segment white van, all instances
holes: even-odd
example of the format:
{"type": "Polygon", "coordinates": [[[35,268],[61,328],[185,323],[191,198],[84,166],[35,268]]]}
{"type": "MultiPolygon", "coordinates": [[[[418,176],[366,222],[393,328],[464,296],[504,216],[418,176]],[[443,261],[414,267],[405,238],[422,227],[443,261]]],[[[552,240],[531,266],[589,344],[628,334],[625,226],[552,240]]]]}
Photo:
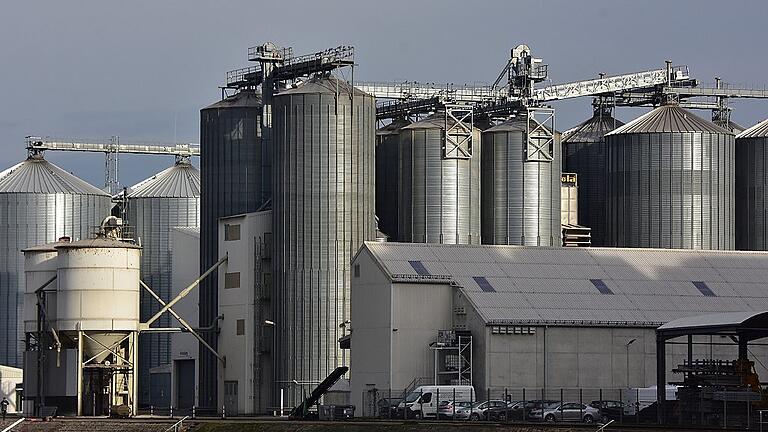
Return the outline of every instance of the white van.
{"type": "Polygon", "coordinates": [[[468,385],[439,385],[437,386],[419,386],[406,396],[405,400],[398,405],[398,411],[407,410],[407,418],[420,418],[437,417],[438,405],[441,401],[470,402],[475,402],[476,398],[474,388],[468,385]]]}

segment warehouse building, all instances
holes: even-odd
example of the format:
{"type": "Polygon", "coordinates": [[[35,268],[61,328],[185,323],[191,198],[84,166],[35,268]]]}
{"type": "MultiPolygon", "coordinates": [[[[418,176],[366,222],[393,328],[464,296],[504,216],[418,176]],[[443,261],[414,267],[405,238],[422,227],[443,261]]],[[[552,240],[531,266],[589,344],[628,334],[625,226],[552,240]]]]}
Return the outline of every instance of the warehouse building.
{"type": "MultiPolygon", "coordinates": [[[[728,251],[449,245],[366,242],[353,261],[351,335],[351,402],[362,407],[364,395],[374,389],[402,391],[420,383],[449,384],[470,381],[482,397],[490,393],[497,396],[513,389],[615,389],[656,385],[655,328],[680,317],[726,312],[768,310],[768,253],[728,251]]],[[[694,338],[694,358],[736,359],[738,348],[727,339],[714,341],[694,338]]],[[[687,346],[681,343],[667,348],[666,365],[678,365],[687,355],[687,346]]],[[[764,347],[753,347],[749,357],[766,355],[764,347]]],[[[768,370],[758,361],[755,368],[759,376],[768,376],[768,370]]],[[[667,381],[674,377],[667,371],[667,381]]]]}

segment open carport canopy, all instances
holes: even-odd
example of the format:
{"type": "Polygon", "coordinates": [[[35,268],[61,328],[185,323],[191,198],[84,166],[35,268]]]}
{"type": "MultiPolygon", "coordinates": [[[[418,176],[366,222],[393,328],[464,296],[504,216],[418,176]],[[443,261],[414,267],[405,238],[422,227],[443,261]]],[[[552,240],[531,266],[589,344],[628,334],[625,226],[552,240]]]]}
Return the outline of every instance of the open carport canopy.
{"type": "Polygon", "coordinates": [[[749,311],[745,312],[730,312],[687,317],[681,318],[662,325],[656,330],[658,338],[667,339],[690,335],[736,335],[747,336],[747,339],[752,340],[768,337],[768,311],[755,312],[749,311]]]}

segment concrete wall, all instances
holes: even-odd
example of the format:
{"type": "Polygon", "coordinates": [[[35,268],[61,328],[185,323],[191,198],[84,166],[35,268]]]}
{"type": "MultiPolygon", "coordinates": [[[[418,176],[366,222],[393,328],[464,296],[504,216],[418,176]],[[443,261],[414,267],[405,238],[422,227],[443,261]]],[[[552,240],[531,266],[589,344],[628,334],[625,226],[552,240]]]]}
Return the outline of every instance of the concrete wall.
{"type": "MultiPolygon", "coordinates": [[[[199,231],[180,228],[171,229],[172,240],[172,298],[197,278],[199,270],[199,231]]],[[[198,400],[198,353],[199,343],[195,337],[188,333],[179,333],[171,335],[171,356],[172,362],[179,360],[195,360],[195,406],[199,405],[198,400]]],[[[196,294],[192,293],[178,302],[173,308],[183,319],[193,327],[198,327],[198,299],[196,294]]],[[[171,371],[171,402],[174,406],[178,406],[177,379],[174,366],[171,371]]]]}
{"type": "Polygon", "coordinates": [[[227,254],[229,260],[218,269],[218,290],[219,314],[224,316],[221,321],[218,345],[219,354],[226,357],[226,368],[220,362],[218,382],[219,387],[217,408],[227,404],[224,386],[226,381],[237,381],[237,414],[255,414],[265,412],[267,400],[263,398],[264,388],[271,384],[271,380],[259,376],[260,363],[264,363],[257,349],[257,339],[263,325],[263,319],[257,316],[257,299],[256,292],[261,272],[262,259],[258,254],[258,244],[266,233],[271,233],[271,211],[221,218],[219,222],[219,255],[227,254]],[[240,240],[225,240],[225,224],[240,225],[240,240]],[[225,288],[226,273],[240,273],[239,287],[234,288],[225,288]],[[243,320],[243,334],[237,335],[237,322],[243,320]]]}
{"type": "Polygon", "coordinates": [[[22,412],[22,407],[17,404],[16,386],[22,383],[23,379],[23,370],[20,368],[5,366],[0,365],[0,401],[4,396],[10,404],[8,407],[8,413],[22,412]]]}
{"type": "Polygon", "coordinates": [[[452,328],[452,305],[453,287],[447,284],[407,283],[392,283],[379,268],[367,250],[363,249],[353,263],[351,306],[352,337],[351,342],[351,403],[361,407],[362,393],[373,388],[402,390],[416,378],[434,376],[434,355],[428,345],[436,340],[438,331],[452,328]],[[355,268],[359,264],[360,276],[355,278],[355,268]]]}

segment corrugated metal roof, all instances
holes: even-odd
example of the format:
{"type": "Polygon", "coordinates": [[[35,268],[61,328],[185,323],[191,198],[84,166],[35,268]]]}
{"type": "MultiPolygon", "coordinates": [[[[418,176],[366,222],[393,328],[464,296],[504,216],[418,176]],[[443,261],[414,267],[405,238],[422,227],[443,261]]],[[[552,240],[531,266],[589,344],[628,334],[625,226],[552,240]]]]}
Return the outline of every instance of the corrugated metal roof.
{"type": "Polygon", "coordinates": [[[96,195],[109,196],[105,192],[95,187],[42,158],[36,157],[31,157],[26,160],[0,173],[0,193],[30,193],[53,194],[96,195]]]}
{"type": "Polygon", "coordinates": [[[202,109],[202,110],[228,108],[243,108],[260,106],[262,105],[261,94],[251,90],[242,90],[237,93],[224,99],[214,103],[202,109]]]}
{"type": "Polygon", "coordinates": [[[395,119],[390,123],[376,130],[376,135],[387,135],[398,134],[401,128],[402,128],[413,123],[409,120],[405,119],[395,119]]]}
{"type": "Polygon", "coordinates": [[[623,122],[609,115],[597,112],[591,118],[572,128],[564,132],[562,136],[562,141],[564,144],[570,142],[577,142],[590,143],[603,141],[604,135],[625,124],[623,122]]]}
{"type": "Polygon", "coordinates": [[[294,94],[320,93],[329,94],[349,94],[354,90],[354,95],[360,95],[371,96],[347,82],[334,76],[315,76],[301,83],[297,87],[287,89],[279,92],[276,96],[280,96],[294,94]]]}
{"type": "Polygon", "coordinates": [[[767,119],[745,130],[736,136],[737,139],[744,138],[760,138],[768,136],[768,119],[767,119]]]}
{"type": "Polygon", "coordinates": [[[172,229],[186,234],[194,237],[198,237],[199,239],[200,233],[200,227],[173,227],[172,229]]]}
{"type": "Polygon", "coordinates": [[[141,246],[134,244],[121,241],[104,238],[95,238],[93,239],[89,239],[65,243],[61,243],[56,246],[56,249],[67,249],[90,248],[113,248],[136,249],[142,249],[141,246]]]}
{"type": "Polygon", "coordinates": [[[431,275],[449,278],[464,294],[488,323],[535,323],[638,326],[653,327],[681,317],[723,312],[760,311],[768,309],[768,252],[651,249],[587,248],[560,248],[507,246],[451,245],[367,242],[364,247],[370,252],[389,276],[417,276],[417,272],[408,264],[408,260],[419,260],[431,275]],[[496,292],[486,292],[474,281],[476,277],[485,277],[496,292]],[[693,282],[704,282],[716,296],[704,296],[693,282]],[[599,279],[613,294],[602,294],[590,279],[599,279]]]}
{"type": "Polygon", "coordinates": [[[162,197],[167,198],[179,198],[196,197],[200,196],[200,173],[198,169],[186,161],[176,163],[172,166],[160,172],[149,178],[144,180],[129,188],[128,197],[133,198],[162,197]]]}
{"type": "Polygon", "coordinates": [[[728,134],[732,133],[709,121],[697,116],[677,105],[670,104],[668,105],[663,105],[606,134],[608,136],[619,134],[648,133],[683,132],[704,132],[728,134]]]}
{"type": "MultiPolygon", "coordinates": [[[[527,129],[526,118],[522,116],[516,116],[501,123],[489,128],[483,131],[488,133],[499,132],[507,132],[512,131],[516,132],[520,131],[525,132],[527,129]]],[[[531,124],[536,124],[541,125],[539,122],[533,119],[531,124]]],[[[556,129],[554,133],[559,133],[556,129]]],[[[550,129],[545,127],[546,131],[550,129]]]]}
{"type": "Polygon", "coordinates": [[[741,325],[752,318],[758,317],[767,312],[759,311],[756,312],[751,311],[747,312],[735,312],[712,314],[697,316],[681,318],[665,324],[660,327],[659,330],[689,329],[705,327],[724,326],[736,327],[741,325]]]}

